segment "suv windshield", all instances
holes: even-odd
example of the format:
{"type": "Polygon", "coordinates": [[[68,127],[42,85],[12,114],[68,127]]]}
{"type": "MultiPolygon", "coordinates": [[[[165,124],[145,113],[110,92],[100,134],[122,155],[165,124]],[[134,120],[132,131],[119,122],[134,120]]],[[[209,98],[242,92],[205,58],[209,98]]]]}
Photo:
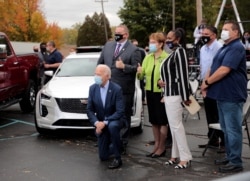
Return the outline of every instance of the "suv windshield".
{"type": "Polygon", "coordinates": [[[63,77],[81,76],[93,76],[94,74],[97,63],[97,58],[70,58],[66,60],[65,60],[57,72],[56,76],[63,77]]]}

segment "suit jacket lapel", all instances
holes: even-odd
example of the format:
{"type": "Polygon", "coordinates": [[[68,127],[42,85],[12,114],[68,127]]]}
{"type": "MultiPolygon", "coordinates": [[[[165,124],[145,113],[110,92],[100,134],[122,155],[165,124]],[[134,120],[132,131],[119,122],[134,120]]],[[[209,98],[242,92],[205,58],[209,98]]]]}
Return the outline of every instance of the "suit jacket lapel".
{"type": "Polygon", "coordinates": [[[114,55],[116,47],[116,43],[115,41],[112,45],[112,49],[111,49],[113,53],[113,55],[114,55]]]}
{"type": "Polygon", "coordinates": [[[114,42],[112,46],[113,58],[114,61],[117,57],[118,56],[114,56],[116,48],[116,44],[118,43],[114,42]]]}

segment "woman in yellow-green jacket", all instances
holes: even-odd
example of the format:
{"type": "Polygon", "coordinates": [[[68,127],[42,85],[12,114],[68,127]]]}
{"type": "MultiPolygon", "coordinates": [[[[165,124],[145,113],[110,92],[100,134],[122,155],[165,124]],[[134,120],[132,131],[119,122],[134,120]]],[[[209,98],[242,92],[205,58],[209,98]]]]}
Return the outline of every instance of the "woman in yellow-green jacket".
{"type": "Polygon", "coordinates": [[[159,157],[164,156],[166,152],[165,143],[168,131],[168,121],[164,105],[161,100],[162,98],[162,90],[158,87],[157,83],[160,78],[160,68],[161,64],[169,55],[164,51],[165,41],[165,37],[163,33],[152,33],[149,37],[149,54],[144,58],[142,66],[138,66],[137,73],[137,78],[141,80],[145,78],[146,80],[146,86],[145,84],[147,104],[149,117],[149,121],[152,125],[153,134],[155,143],[154,148],[152,152],[145,156],[155,158],[159,157]]]}

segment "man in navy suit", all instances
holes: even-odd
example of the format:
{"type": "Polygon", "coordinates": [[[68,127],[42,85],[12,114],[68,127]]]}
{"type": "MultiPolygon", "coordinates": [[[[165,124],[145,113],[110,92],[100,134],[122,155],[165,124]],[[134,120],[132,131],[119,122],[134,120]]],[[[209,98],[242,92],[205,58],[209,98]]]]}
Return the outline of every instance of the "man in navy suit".
{"type": "Polygon", "coordinates": [[[124,127],[122,131],[123,151],[124,155],[126,152],[125,148],[128,142],[131,120],[132,113],[133,101],[135,90],[135,81],[138,63],[142,64],[141,63],[141,58],[139,49],[135,46],[128,40],[129,36],[129,31],[126,25],[118,25],[115,30],[115,41],[108,41],[105,45],[103,49],[100,57],[97,64],[107,64],[110,68],[112,73],[111,80],[121,86],[123,92],[123,96],[125,108],[125,114],[123,118],[124,127]]]}
{"type": "Polygon", "coordinates": [[[124,115],[124,107],[122,91],[121,87],[115,83],[109,81],[111,76],[111,72],[110,68],[106,65],[97,65],[95,72],[95,84],[92,85],[89,90],[89,95],[87,107],[87,114],[90,121],[95,127],[96,134],[98,138],[99,159],[102,161],[108,160],[110,155],[114,154],[115,158],[110,164],[108,168],[112,169],[120,167],[122,165],[121,154],[120,156],[121,147],[120,132],[122,125],[122,121],[121,119],[124,115]]]}

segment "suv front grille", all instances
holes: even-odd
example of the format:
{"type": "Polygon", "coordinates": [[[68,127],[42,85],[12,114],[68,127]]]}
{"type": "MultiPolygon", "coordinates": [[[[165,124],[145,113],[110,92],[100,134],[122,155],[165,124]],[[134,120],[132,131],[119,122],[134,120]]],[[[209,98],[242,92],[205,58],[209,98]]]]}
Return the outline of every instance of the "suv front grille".
{"type": "Polygon", "coordinates": [[[82,127],[88,127],[93,128],[93,127],[90,122],[89,120],[77,120],[65,119],[61,119],[59,120],[54,123],[53,122],[53,126],[67,126],[82,127]]]}
{"type": "Polygon", "coordinates": [[[71,113],[86,113],[87,111],[87,104],[84,104],[80,101],[84,99],[79,98],[75,99],[67,98],[56,98],[56,101],[61,111],[71,113]]]}

